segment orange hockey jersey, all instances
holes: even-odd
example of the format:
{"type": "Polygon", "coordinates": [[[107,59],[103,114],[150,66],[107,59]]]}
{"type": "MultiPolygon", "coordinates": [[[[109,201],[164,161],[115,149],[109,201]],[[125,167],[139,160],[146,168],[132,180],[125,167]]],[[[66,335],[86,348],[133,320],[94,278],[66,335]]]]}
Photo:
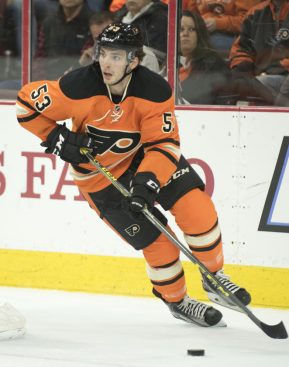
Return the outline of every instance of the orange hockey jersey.
{"type": "MultiPolygon", "coordinates": [[[[144,157],[138,168],[138,172],[145,171],[153,172],[163,186],[174,172],[180,156],[178,128],[174,113],[174,100],[170,86],[162,77],[141,66],[134,71],[125,94],[122,98],[118,96],[111,96],[103,81],[99,65],[96,63],[89,66],[78,69],[64,76],[57,81],[38,81],[25,85],[19,92],[16,105],[18,121],[21,125],[44,141],[50,132],[56,125],[57,121],[72,120],[72,132],[86,133],[95,139],[100,149],[97,158],[101,164],[108,168],[116,178],[120,177],[130,166],[135,155],[141,148],[144,152],[144,157]]],[[[109,182],[88,163],[71,167],[71,173],[74,180],[81,190],[85,192],[95,192],[108,186],[109,182]]]]}

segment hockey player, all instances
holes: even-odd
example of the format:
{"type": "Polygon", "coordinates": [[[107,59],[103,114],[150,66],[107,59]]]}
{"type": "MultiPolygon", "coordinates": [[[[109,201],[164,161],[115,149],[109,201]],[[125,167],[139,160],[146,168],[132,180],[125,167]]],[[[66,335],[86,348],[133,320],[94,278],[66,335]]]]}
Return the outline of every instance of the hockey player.
{"type": "MultiPolygon", "coordinates": [[[[167,218],[154,206],[155,200],[166,210],[170,211],[183,232],[188,245],[195,256],[246,305],[251,301],[249,293],[232,282],[223,272],[223,255],[221,233],[215,208],[210,198],[204,191],[204,184],[200,178],[181,153],[177,122],[174,113],[174,100],[170,86],[163,78],[139,64],[143,56],[143,42],[139,29],[134,26],[119,23],[106,27],[96,43],[95,62],[91,65],[74,71],[55,81],[37,81],[24,86],[18,94],[17,105],[17,117],[20,125],[40,138],[46,153],[53,153],[71,164],[71,174],[84,197],[97,214],[126,241],[137,250],[142,250],[147,266],[148,276],[153,286],[153,294],[162,299],[176,318],[203,326],[212,326],[218,324],[222,317],[221,312],[188,296],[183,268],[179,258],[179,250],[144,217],[141,211],[146,205],[162,223],[167,224],[167,218]],[[107,167],[116,178],[131,191],[132,195],[128,201],[100,174],[94,168],[80,152],[81,147],[90,148],[101,164],[107,167]],[[72,130],[56,122],[72,118],[72,130]]],[[[204,277],[203,286],[212,300],[223,303],[204,277]]],[[[224,306],[233,307],[228,302],[224,306]]]]}
{"type": "Polygon", "coordinates": [[[15,338],[24,335],[26,331],[26,326],[25,328],[26,321],[23,315],[10,304],[6,303],[0,306],[0,340],[14,339],[15,338]]]}

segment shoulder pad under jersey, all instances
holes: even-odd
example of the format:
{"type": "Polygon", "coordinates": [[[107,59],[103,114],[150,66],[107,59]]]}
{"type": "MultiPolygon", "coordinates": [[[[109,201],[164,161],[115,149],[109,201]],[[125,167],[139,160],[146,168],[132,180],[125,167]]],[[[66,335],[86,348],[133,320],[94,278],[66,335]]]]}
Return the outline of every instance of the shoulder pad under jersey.
{"type": "Polygon", "coordinates": [[[61,90],[68,98],[77,100],[78,99],[84,99],[92,97],[98,95],[107,95],[107,90],[104,83],[103,84],[101,73],[99,67],[95,64],[91,64],[91,65],[77,69],[63,76],[59,81],[59,85],[61,90]]]}
{"type": "Polygon", "coordinates": [[[170,86],[166,80],[163,77],[147,68],[140,65],[135,71],[129,87],[127,95],[132,95],[136,97],[159,103],[163,102],[169,99],[172,95],[172,91],[170,86]]]}

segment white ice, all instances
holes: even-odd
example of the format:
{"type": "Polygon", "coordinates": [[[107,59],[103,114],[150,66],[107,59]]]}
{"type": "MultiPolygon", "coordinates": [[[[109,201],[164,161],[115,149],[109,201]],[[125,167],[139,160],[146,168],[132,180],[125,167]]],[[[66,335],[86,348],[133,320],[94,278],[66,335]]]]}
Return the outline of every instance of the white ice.
{"type": "MultiPolygon", "coordinates": [[[[151,298],[136,298],[55,291],[0,287],[0,303],[9,302],[23,313],[27,321],[27,332],[25,336],[17,339],[0,342],[0,367],[88,367],[92,366],[105,367],[176,367],[199,366],[236,367],[243,366],[276,367],[289,365],[289,340],[273,340],[265,335],[246,315],[222,308],[228,328],[203,328],[184,323],[172,317],[167,308],[161,301],[151,298]],[[187,349],[205,349],[205,357],[187,356],[187,349]]],[[[282,320],[289,329],[289,311],[253,308],[254,314],[265,323],[274,324],[282,320]]]]}

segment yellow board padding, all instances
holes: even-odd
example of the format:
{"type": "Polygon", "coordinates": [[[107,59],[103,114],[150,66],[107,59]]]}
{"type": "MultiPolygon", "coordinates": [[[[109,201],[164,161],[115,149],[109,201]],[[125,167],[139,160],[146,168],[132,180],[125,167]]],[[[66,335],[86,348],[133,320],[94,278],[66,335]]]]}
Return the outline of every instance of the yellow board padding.
{"type": "MultiPolygon", "coordinates": [[[[138,258],[133,258],[62,253],[19,250],[8,250],[0,249],[0,286],[8,286],[88,292],[119,295],[142,296],[152,296],[150,283],[147,277],[145,267],[145,260],[138,258]]],[[[289,268],[273,268],[256,266],[234,265],[225,265],[225,272],[231,276],[232,280],[241,285],[245,285],[252,295],[252,305],[259,306],[289,308],[289,268]]],[[[185,260],[183,263],[187,281],[188,293],[199,300],[207,300],[206,295],[201,286],[200,276],[197,266],[185,260]]]]}

